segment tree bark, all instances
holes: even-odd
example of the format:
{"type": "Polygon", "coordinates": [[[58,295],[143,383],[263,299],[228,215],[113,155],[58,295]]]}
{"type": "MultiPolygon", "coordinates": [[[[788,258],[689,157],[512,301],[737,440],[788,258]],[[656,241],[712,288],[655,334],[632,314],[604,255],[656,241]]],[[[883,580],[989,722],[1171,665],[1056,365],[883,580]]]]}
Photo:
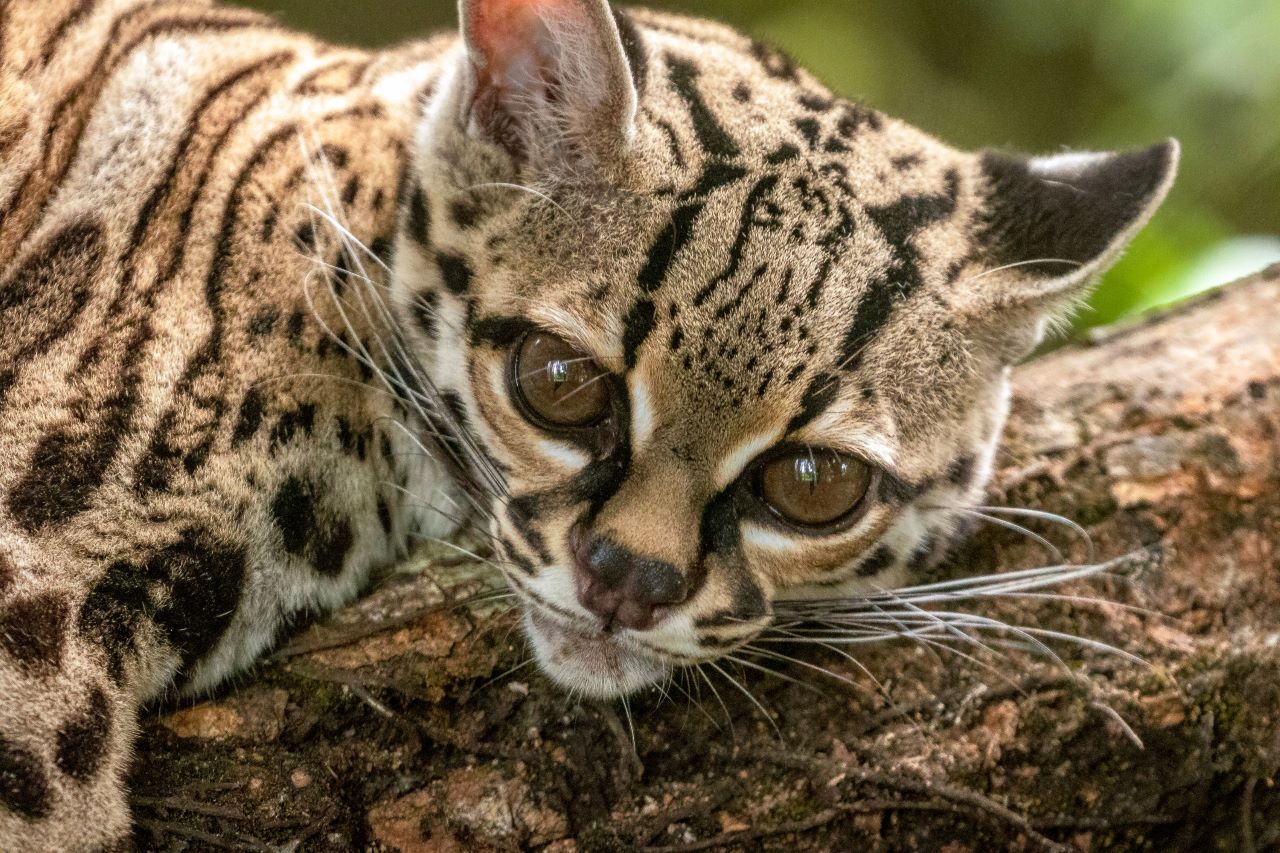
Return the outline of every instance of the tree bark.
{"type": "MultiPolygon", "coordinates": [[[[759,660],[786,678],[726,666],[751,697],[713,671],[622,706],[570,702],[535,671],[506,601],[459,603],[490,580],[481,564],[438,556],[421,574],[397,576],[359,604],[297,634],[237,689],[195,707],[163,710],[146,718],[133,783],[140,845],[150,848],[452,851],[483,849],[607,850],[1268,849],[1280,841],[1280,425],[1280,266],[1131,327],[1111,329],[1019,368],[1013,410],[990,503],[1060,513],[1086,526],[1100,560],[1122,557],[1105,578],[1071,584],[1066,592],[1111,603],[1018,597],[977,603],[975,612],[1010,623],[1070,633],[1125,649],[1143,660],[1058,644],[1065,665],[1015,650],[965,648],[967,658],[912,642],[859,647],[857,664],[818,648],[786,648],[801,664],[759,660]]],[[[950,573],[984,573],[1045,564],[1042,546],[1015,532],[986,524],[950,562],[950,573]]],[[[1019,517],[1078,561],[1088,560],[1087,545],[1066,528],[1019,517]]]]}

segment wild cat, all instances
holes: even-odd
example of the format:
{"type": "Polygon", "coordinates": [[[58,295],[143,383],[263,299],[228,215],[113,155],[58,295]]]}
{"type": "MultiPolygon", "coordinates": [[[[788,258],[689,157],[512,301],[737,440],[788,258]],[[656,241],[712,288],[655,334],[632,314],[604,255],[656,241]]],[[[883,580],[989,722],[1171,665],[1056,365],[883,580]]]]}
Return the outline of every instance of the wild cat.
{"type": "Polygon", "coordinates": [[[7,850],[124,849],[131,843],[125,780],[140,705],[163,693],[199,694],[251,663],[295,613],[343,604],[422,538],[445,538],[466,522],[482,527],[519,602],[536,657],[552,679],[589,696],[617,696],[663,680],[674,668],[720,659],[762,632],[784,600],[845,599],[904,584],[948,549],[959,520],[981,497],[1007,407],[1008,371],[1077,301],[1165,197],[1179,152],[1172,140],[1134,153],[1025,157],[957,151],[900,122],[836,96],[782,55],[714,22],[610,7],[604,0],[461,0],[461,33],[374,54],[324,45],[250,12],[186,0],[10,0],[0,5],[0,750],[0,846],[7,850]]]}

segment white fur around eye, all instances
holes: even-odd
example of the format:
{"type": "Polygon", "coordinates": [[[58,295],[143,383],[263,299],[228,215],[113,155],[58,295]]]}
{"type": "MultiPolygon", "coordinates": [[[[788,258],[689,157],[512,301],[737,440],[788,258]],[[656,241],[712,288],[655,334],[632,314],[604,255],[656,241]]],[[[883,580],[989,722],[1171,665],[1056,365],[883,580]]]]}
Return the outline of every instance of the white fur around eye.
{"type": "Polygon", "coordinates": [[[536,446],[538,453],[570,472],[575,472],[580,470],[590,463],[591,459],[590,455],[584,451],[565,443],[546,439],[540,439],[536,446]]]}
{"type": "Polygon", "coordinates": [[[742,530],[744,545],[749,548],[767,552],[773,554],[786,554],[799,553],[805,544],[796,537],[787,535],[777,530],[750,523],[743,523],[742,530]]]}
{"type": "Polygon", "coordinates": [[[754,436],[740,443],[722,460],[716,472],[715,483],[717,489],[723,489],[735,481],[752,461],[778,441],[781,436],[778,431],[754,436]]]}
{"type": "Polygon", "coordinates": [[[638,451],[646,447],[652,438],[655,425],[653,407],[647,380],[640,373],[633,373],[629,381],[631,401],[632,450],[638,451]]]}

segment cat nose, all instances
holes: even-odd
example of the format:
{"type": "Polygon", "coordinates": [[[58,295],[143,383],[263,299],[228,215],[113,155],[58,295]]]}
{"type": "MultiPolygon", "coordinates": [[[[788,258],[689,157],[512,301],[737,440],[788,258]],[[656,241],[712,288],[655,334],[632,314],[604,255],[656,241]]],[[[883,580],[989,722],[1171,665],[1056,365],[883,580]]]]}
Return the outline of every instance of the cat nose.
{"type": "Polygon", "coordinates": [[[641,631],[654,627],[659,609],[681,604],[688,596],[688,583],[676,567],[666,562],[637,554],[605,537],[578,534],[574,549],[575,577],[578,598],[581,604],[603,620],[605,630],[626,629],[641,631]]]}

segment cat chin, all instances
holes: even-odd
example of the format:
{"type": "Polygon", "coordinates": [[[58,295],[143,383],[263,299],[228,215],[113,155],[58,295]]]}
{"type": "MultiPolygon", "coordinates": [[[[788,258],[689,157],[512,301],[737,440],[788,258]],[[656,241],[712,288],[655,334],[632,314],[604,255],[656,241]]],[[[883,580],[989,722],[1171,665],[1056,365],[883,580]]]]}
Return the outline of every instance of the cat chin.
{"type": "Polygon", "coordinates": [[[578,630],[557,618],[546,615],[533,606],[527,606],[524,615],[524,626],[541,668],[553,681],[575,694],[598,699],[615,698],[633,693],[663,680],[669,671],[669,666],[652,655],[630,646],[615,635],[599,632],[592,634],[578,630]]]}

